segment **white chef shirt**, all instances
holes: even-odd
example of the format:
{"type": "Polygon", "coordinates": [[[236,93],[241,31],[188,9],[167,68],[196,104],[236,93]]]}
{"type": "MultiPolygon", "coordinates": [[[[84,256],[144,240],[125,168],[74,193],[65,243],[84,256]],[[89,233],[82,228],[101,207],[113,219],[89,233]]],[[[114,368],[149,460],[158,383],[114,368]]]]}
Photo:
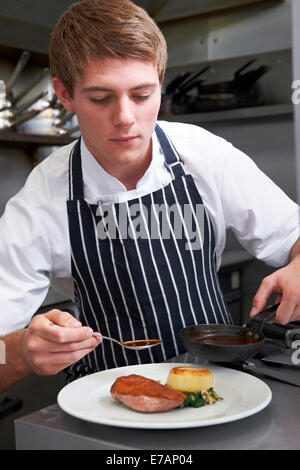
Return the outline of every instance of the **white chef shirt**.
{"type": "MultiPolygon", "coordinates": [[[[71,273],[71,259],[66,202],[69,196],[69,182],[68,163],[73,143],[56,151],[31,171],[24,188],[8,202],[4,213],[0,220],[0,336],[10,333],[26,326],[45,299],[50,285],[68,298],[73,299],[73,283],[71,273]]],[[[214,228],[217,260],[219,266],[226,239],[226,229],[232,229],[243,247],[256,257],[275,267],[287,264],[290,249],[299,236],[299,208],[264,174],[257,167],[252,160],[224,139],[216,136],[200,127],[188,124],[160,121],[159,123],[184,161],[186,173],[191,173],[209,214],[214,228]]],[[[138,182],[135,190],[127,191],[124,185],[102,168],[88,150],[82,139],[81,148],[85,199],[91,204],[123,202],[152,192],[170,182],[171,175],[164,165],[164,159],[157,138],[154,133],[151,165],[138,182]]]]}

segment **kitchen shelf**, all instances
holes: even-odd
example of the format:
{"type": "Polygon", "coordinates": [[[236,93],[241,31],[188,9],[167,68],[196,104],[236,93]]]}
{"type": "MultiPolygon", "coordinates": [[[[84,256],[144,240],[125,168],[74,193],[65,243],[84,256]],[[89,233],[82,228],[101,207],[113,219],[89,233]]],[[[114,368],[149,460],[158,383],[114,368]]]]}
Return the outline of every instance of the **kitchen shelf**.
{"type": "Polygon", "coordinates": [[[9,131],[0,131],[0,144],[5,143],[5,144],[36,145],[60,146],[69,144],[76,139],[66,135],[53,135],[23,134],[15,132],[9,131]]]}
{"type": "Polygon", "coordinates": [[[168,44],[168,69],[176,67],[192,66],[196,63],[200,64],[217,61],[237,59],[246,56],[255,56],[263,54],[288,50],[292,49],[291,30],[291,1],[275,2],[261,2],[238,11],[229,11],[225,14],[220,12],[211,17],[196,17],[184,19],[178,22],[166,24],[162,29],[168,44]]]}
{"type": "Polygon", "coordinates": [[[160,115],[158,119],[176,122],[194,123],[205,122],[223,121],[227,120],[260,118],[287,115],[293,115],[293,104],[279,104],[277,105],[270,105],[254,107],[248,107],[222,111],[214,111],[203,113],[176,114],[168,115],[160,115]]]}
{"type": "Polygon", "coordinates": [[[213,2],[210,0],[201,0],[201,2],[196,2],[193,0],[187,0],[183,2],[179,0],[168,1],[164,3],[160,1],[159,5],[152,6],[154,0],[141,0],[136,3],[144,7],[148,7],[149,12],[153,15],[155,19],[160,25],[166,23],[196,16],[202,17],[215,15],[216,14],[222,14],[233,11],[239,11],[243,9],[248,8],[254,5],[263,4],[265,5],[269,3],[276,4],[286,0],[214,0],[213,2]]]}

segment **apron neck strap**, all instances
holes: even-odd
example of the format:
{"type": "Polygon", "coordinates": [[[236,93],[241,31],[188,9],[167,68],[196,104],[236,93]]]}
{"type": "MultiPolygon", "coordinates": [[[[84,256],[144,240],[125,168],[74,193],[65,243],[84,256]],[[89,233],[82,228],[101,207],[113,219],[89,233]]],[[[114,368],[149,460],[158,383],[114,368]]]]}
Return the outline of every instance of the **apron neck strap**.
{"type": "Polygon", "coordinates": [[[70,154],[69,163],[69,200],[84,200],[83,181],[81,161],[81,153],[80,149],[81,143],[81,137],[74,146],[70,154]]]}
{"type": "Polygon", "coordinates": [[[173,178],[179,177],[185,174],[183,167],[183,161],[174,146],[169,140],[164,132],[158,124],[156,124],[155,131],[165,158],[165,166],[170,173],[172,174],[173,178]]]}

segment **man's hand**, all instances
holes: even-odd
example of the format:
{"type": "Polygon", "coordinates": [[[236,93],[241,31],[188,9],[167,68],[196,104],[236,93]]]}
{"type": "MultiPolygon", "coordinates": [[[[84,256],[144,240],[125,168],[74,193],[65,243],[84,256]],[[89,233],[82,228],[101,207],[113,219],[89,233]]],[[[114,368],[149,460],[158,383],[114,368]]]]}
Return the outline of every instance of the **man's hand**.
{"type": "Polygon", "coordinates": [[[33,318],[28,328],[24,330],[21,342],[21,352],[23,359],[31,370],[39,375],[53,375],[57,373],[77,361],[90,352],[101,343],[101,339],[91,336],[93,332],[91,328],[84,326],[68,312],[57,310],[52,310],[46,313],[38,315],[33,318]],[[52,323],[59,326],[55,327],[51,326],[52,323]]]}
{"type": "Polygon", "coordinates": [[[300,254],[295,255],[288,265],[276,271],[270,275],[264,278],[253,300],[253,307],[250,313],[250,317],[252,318],[264,308],[269,296],[273,293],[277,293],[276,303],[280,301],[280,306],[278,307],[274,321],[283,324],[300,319],[300,254]]]}

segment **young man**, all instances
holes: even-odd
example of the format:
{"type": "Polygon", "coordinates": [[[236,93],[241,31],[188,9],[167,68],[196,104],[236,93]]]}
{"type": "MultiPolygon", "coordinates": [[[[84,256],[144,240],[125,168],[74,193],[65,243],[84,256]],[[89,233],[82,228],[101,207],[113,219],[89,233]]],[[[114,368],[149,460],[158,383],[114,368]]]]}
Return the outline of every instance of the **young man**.
{"type": "Polygon", "coordinates": [[[61,17],[52,35],[50,57],[54,90],[66,110],[76,112],[82,136],[76,143],[60,149],[33,170],[25,186],[8,204],[0,223],[0,286],[1,300],[0,331],[6,344],[7,364],[0,367],[0,388],[5,390],[32,371],[42,375],[54,374],[67,368],[71,378],[106,368],[164,360],[183,352],[178,331],[185,325],[201,323],[227,323],[231,321],[218,284],[217,270],[225,243],[225,230],[230,227],[243,245],[255,256],[274,266],[284,266],[263,281],[254,299],[252,316],[261,310],[272,292],[277,292],[282,300],[275,319],[283,324],[300,316],[299,208],[255,166],[251,160],[228,143],[198,127],[179,123],[157,122],[167,55],[165,41],[160,31],[146,13],[128,0],[83,0],[69,8],[61,17]],[[80,322],[66,312],[54,310],[32,318],[47,293],[50,283],[66,295],[75,300],[79,310],[80,322]],[[122,340],[160,338],[162,344],[148,351],[135,352],[126,350],[91,336],[94,331],[122,340]]]}

